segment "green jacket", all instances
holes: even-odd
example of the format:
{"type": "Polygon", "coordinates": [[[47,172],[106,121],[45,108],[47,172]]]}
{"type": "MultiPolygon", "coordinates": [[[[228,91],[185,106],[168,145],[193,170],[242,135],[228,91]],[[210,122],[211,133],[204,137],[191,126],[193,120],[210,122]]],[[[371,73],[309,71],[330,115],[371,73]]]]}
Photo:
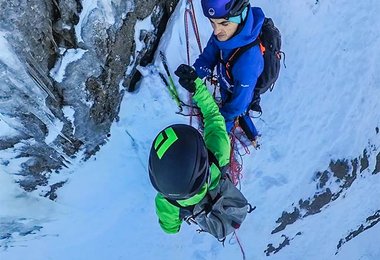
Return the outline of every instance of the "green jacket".
{"type": "MultiPolygon", "coordinates": [[[[195,82],[196,84],[196,90],[194,94],[193,99],[201,110],[204,122],[204,138],[206,146],[215,156],[221,168],[229,163],[230,153],[230,140],[227,133],[224,119],[220,113],[217,105],[201,79],[197,78],[195,82]]],[[[165,232],[172,234],[178,232],[182,223],[182,219],[180,219],[180,208],[170,203],[159,193],[158,193],[155,199],[156,207],[156,212],[158,216],[160,225],[165,232]]],[[[183,200],[178,200],[177,203],[184,207],[197,204],[204,198],[208,190],[214,189],[218,184],[220,179],[221,173],[218,167],[214,163],[210,167],[211,181],[209,186],[206,182],[198,193],[190,198],[183,200]]]]}

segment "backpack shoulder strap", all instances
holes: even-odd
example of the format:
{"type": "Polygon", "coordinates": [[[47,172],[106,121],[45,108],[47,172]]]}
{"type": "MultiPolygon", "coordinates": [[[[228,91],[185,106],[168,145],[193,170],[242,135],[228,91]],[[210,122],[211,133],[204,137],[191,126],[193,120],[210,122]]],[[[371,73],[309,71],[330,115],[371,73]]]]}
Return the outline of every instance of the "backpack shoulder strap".
{"type": "Polygon", "coordinates": [[[179,208],[183,208],[183,206],[182,206],[175,200],[167,198],[165,198],[169,203],[179,208]]]}
{"type": "Polygon", "coordinates": [[[260,40],[258,36],[254,41],[248,44],[238,48],[235,51],[230,57],[227,62],[231,64],[230,66],[233,66],[243,53],[245,52],[252,47],[257,45],[260,44],[260,40]]]}
{"type": "Polygon", "coordinates": [[[220,170],[220,166],[218,161],[214,154],[208,149],[207,148],[208,156],[208,160],[210,167],[213,162],[220,170]]]}
{"type": "Polygon", "coordinates": [[[231,80],[233,80],[232,73],[232,68],[233,66],[243,53],[245,52],[252,47],[257,45],[260,44],[260,40],[258,36],[254,41],[248,44],[241,47],[237,48],[225,63],[227,77],[231,80]]]}
{"type": "Polygon", "coordinates": [[[185,220],[193,215],[193,210],[195,206],[195,205],[188,206],[184,207],[180,205],[177,201],[172,199],[166,198],[167,201],[171,204],[179,208],[179,219],[185,220]]]}
{"type": "MultiPolygon", "coordinates": [[[[218,168],[221,172],[222,176],[226,171],[227,166],[220,167],[219,163],[217,159],[213,153],[208,149],[207,148],[208,154],[208,160],[210,167],[213,162],[218,168]]],[[[169,203],[177,207],[182,208],[189,208],[192,206],[184,207],[182,206],[175,200],[167,198],[165,198],[169,203]]]]}
{"type": "MultiPolygon", "coordinates": [[[[165,198],[169,203],[179,208],[180,208],[180,217],[181,219],[185,219],[192,216],[193,210],[195,206],[196,205],[187,206],[185,207],[181,205],[175,200],[167,198],[165,198]]],[[[210,167],[213,162],[216,166],[217,166],[221,173],[222,178],[224,178],[226,175],[227,167],[228,165],[221,167],[220,166],[218,161],[214,154],[208,149],[207,148],[208,154],[208,160],[210,167]]],[[[207,196],[209,196],[208,192],[207,191],[207,196]]],[[[214,202],[209,205],[213,205],[214,202]]]]}
{"type": "MultiPolygon", "coordinates": [[[[208,155],[208,159],[209,165],[210,167],[213,162],[221,171],[221,166],[220,168],[219,163],[214,154],[208,149],[207,148],[208,155]]],[[[177,201],[173,199],[165,198],[168,202],[177,207],[182,208],[186,208],[182,206],[177,202],[177,201]]],[[[191,207],[190,205],[189,207],[191,207]]]]}
{"type": "Polygon", "coordinates": [[[210,167],[212,163],[214,163],[220,171],[222,176],[224,176],[226,173],[228,166],[228,164],[222,167],[220,166],[219,162],[213,153],[208,149],[207,148],[208,152],[208,157],[210,167]]]}

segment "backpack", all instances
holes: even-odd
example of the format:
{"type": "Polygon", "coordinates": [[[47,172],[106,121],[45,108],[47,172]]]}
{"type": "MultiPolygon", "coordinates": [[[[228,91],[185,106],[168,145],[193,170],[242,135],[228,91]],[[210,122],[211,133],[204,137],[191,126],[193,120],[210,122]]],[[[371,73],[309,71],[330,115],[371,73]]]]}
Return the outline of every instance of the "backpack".
{"type": "Polygon", "coordinates": [[[208,191],[207,195],[197,204],[195,206],[193,210],[193,215],[186,219],[188,221],[194,221],[201,229],[200,231],[208,232],[222,242],[225,240],[226,236],[230,234],[240,227],[247,214],[252,208],[242,193],[234,185],[228,177],[222,177],[218,185],[215,189],[208,191]]]}
{"type": "Polygon", "coordinates": [[[172,204],[180,208],[180,218],[184,220],[189,224],[193,223],[198,225],[200,227],[199,232],[208,232],[223,243],[226,237],[240,227],[240,226],[245,219],[246,215],[254,210],[242,193],[233,184],[225,172],[224,168],[220,168],[214,155],[209,151],[209,164],[214,163],[221,171],[222,176],[217,187],[213,190],[209,190],[203,199],[195,205],[186,207],[182,207],[179,203],[174,200],[167,200],[172,204]]]}
{"type": "Polygon", "coordinates": [[[233,80],[232,75],[232,68],[233,66],[241,55],[250,48],[259,44],[263,55],[264,61],[264,66],[263,71],[259,77],[256,84],[253,98],[249,107],[254,111],[261,110],[257,112],[262,112],[259,103],[260,99],[260,95],[264,93],[269,89],[271,91],[273,90],[275,83],[278,78],[280,70],[280,66],[281,54],[285,55],[281,50],[281,35],[279,30],[274,24],[271,18],[265,18],[262,26],[261,31],[257,39],[253,42],[249,44],[236,49],[234,53],[230,57],[225,63],[227,77],[231,80],[233,80]],[[258,107],[254,107],[257,102],[258,107]]]}

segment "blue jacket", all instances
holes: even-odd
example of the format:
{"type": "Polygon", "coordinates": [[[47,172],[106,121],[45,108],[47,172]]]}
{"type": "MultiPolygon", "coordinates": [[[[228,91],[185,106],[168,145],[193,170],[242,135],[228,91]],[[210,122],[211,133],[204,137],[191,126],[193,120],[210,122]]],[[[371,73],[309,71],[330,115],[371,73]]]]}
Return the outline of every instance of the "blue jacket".
{"type": "Polygon", "coordinates": [[[258,37],[265,17],[263,12],[259,7],[254,7],[249,10],[245,23],[238,34],[226,41],[219,41],[214,34],[212,35],[203,51],[193,65],[196,70],[199,77],[203,78],[210,75],[217,65],[217,74],[222,100],[222,106],[219,110],[225,119],[227,131],[230,132],[233,126],[235,118],[242,114],[247,110],[248,106],[252,100],[255,86],[258,78],[263,70],[264,63],[259,44],[249,49],[237,60],[232,68],[233,81],[232,83],[226,75],[225,67],[220,61],[220,57],[226,62],[234,50],[252,42],[258,37]]]}

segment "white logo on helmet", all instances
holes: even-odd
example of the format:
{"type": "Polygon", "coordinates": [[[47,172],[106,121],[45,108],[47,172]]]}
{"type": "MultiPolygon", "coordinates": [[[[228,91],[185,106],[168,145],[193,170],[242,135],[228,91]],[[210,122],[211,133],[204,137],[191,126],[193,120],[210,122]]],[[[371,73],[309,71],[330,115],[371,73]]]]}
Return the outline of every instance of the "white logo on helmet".
{"type": "Polygon", "coordinates": [[[210,16],[214,16],[215,14],[215,10],[213,8],[209,8],[208,11],[208,12],[210,16]]]}

